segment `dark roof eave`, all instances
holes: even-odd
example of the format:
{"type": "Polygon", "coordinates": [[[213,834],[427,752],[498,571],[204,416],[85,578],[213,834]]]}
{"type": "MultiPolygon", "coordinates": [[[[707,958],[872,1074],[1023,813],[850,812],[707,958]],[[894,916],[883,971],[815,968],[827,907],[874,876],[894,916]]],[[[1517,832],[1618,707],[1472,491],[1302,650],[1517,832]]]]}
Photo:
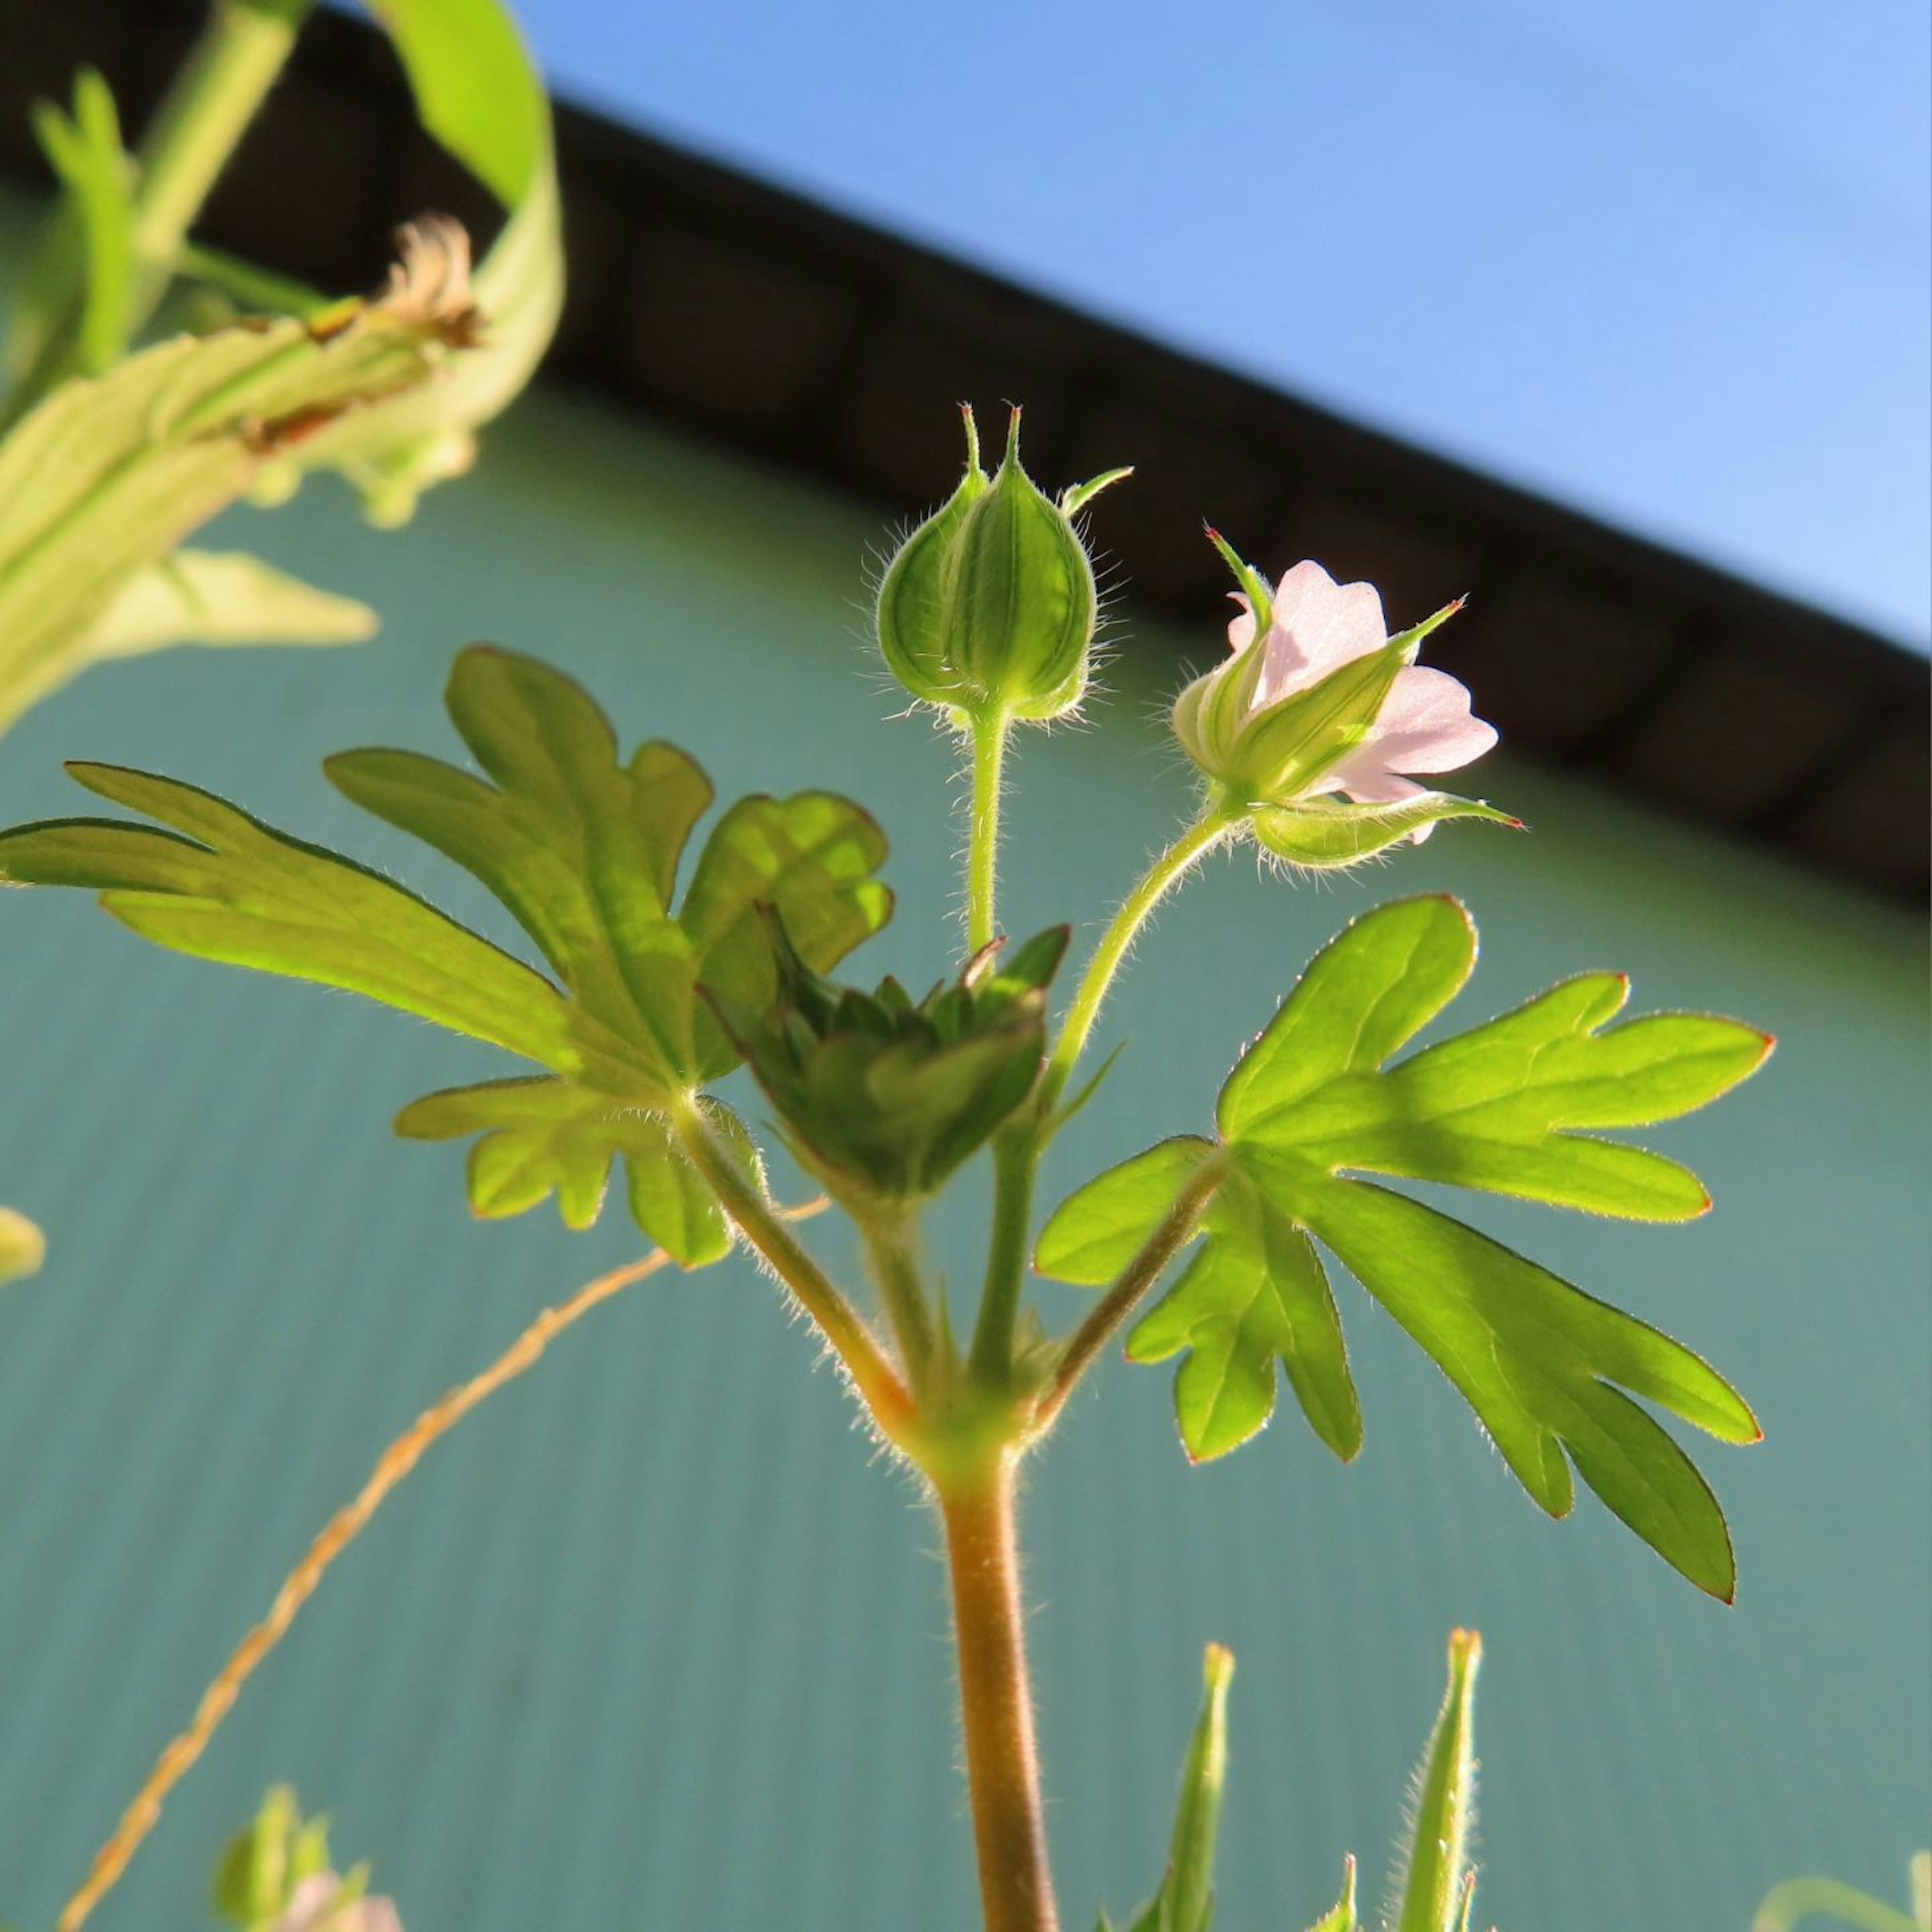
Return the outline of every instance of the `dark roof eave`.
{"type": "MultiPolygon", "coordinates": [[[[1146,605],[1199,621],[1218,608],[1222,575],[1198,534],[1207,514],[1264,560],[1317,555],[1339,575],[1372,578],[1404,618],[1472,592],[1471,620],[1442,634],[1434,659],[1468,680],[1514,746],[1892,896],[1922,900],[1928,881],[1932,664],[1882,637],[652,139],[566,105],[558,115],[572,264],[570,300],[550,372],[903,512],[943,496],[957,475],[956,400],[1024,399],[1036,468],[1068,477],[1133,460],[1136,486],[1107,500],[1099,535],[1146,605]]],[[[428,206],[487,223],[487,205],[420,133],[382,37],[350,17],[325,13],[313,21],[274,105],[208,212],[209,237],[328,287],[368,286],[381,272],[389,229],[428,206]]],[[[192,0],[22,0],[0,65],[0,166],[35,170],[24,109],[88,60],[106,72],[132,121],[153,101],[201,14],[192,0]]]]}

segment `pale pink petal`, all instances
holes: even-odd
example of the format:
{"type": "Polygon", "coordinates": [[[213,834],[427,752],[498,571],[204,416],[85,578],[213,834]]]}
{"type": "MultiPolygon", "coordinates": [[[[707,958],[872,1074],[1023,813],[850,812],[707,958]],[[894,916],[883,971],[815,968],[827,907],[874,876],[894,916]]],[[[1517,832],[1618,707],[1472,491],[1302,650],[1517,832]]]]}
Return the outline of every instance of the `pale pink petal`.
{"type": "Polygon", "coordinates": [[[1274,625],[1290,634],[1302,665],[1318,676],[1382,646],[1388,636],[1380,594],[1366,582],[1338,585],[1321,565],[1310,560],[1298,564],[1284,575],[1274,594],[1274,625]]]}
{"type": "Polygon", "coordinates": [[[1340,789],[1358,802],[1366,804],[1394,804],[1423,794],[1427,789],[1388,770],[1380,761],[1380,747],[1365,745],[1322,780],[1324,789],[1340,789]]]}
{"type": "Polygon", "coordinates": [[[1403,772],[1440,772],[1458,769],[1488,752],[1498,740],[1496,728],[1472,716],[1470,694],[1465,686],[1448,674],[1427,668],[1411,667],[1401,672],[1378,718],[1370,746],[1377,760],[1388,769],[1403,772]]]}
{"type": "Polygon", "coordinates": [[[341,1888],[342,1880],[333,1871],[313,1874],[301,1881],[292,1894],[287,1910],[278,1924],[278,1932],[306,1932],[321,1922],[323,1915],[334,1903],[341,1888]]]}
{"type": "Polygon", "coordinates": [[[1255,640],[1256,621],[1250,599],[1244,592],[1229,592],[1230,598],[1240,607],[1240,614],[1230,621],[1226,630],[1230,652],[1238,654],[1247,649],[1255,640]]]}
{"type": "Polygon", "coordinates": [[[1300,687],[1313,682],[1314,675],[1293,636],[1278,624],[1270,629],[1263,643],[1264,665],[1250,706],[1254,712],[1267,709],[1300,687]]]}

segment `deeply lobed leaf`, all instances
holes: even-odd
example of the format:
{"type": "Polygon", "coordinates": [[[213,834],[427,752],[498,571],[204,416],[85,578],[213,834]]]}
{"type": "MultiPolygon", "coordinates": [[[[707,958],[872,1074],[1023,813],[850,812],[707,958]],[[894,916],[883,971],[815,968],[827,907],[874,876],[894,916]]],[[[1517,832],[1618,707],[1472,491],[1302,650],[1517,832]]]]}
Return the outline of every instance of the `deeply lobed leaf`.
{"type": "MultiPolygon", "coordinates": [[[[1690,1350],[1435,1209],[1355,1177],[1367,1173],[1450,1183],[1574,1208],[1652,1220],[1684,1219],[1709,1204],[1694,1176],[1660,1156],[1580,1132],[1675,1119],[1726,1092],[1761,1065],[1771,1042],[1738,1022],[1694,1015],[1656,1015],[1604,1030],[1628,996],[1622,976],[1594,974],[1563,984],[1501,1018],[1388,1065],[1454,998],[1475,959],[1474,930],[1453,899],[1402,901],[1365,916],[1324,950],[1223,1086],[1217,1114],[1229,1174],[1202,1222],[1208,1244],[1130,1337],[1130,1356],[1148,1362],[1185,1356],[1176,1380],[1177,1416],[1190,1454],[1218,1456],[1252,1436],[1272,1416],[1280,1362],[1318,1436],[1346,1459],[1360,1446],[1360,1416],[1318,1242],[1342,1263],[1444,1370],[1534,1500],[1556,1516],[1573,1506],[1572,1465],[1615,1513],[1699,1586],[1725,1598],[1735,1589],[1735,1562],[1720,1509],[1687,1455],[1630,1396],[1655,1403],[1724,1441],[1751,1442],[1760,1432],[1743,1398],[1690,1350]]],[[[1160,1223],[1214,1144],[1186,1138],[1162,1143],[1082,1189],[1048,1222],[1036,1258],[1043,1274],[1094,1284],[1114,1280],[1160,1223]]]]}
{"type": "MultiPolygon", "coordinates": [[[[594,1219],[613,1159],[625,1157],[633,1211],[652,1237],[690,1265],[723,1252],[723,1223],[707,1190],[670,1145],[661,1116],[735,1064],[736,1052],[698,996],[698,982],[732,986],[755,1010],[774,997],[777,974],[758,907],[779,908],[812,968],[830,967],[890,915],[890,894],[873,876],[885,855],[884,835],[861,809],[826,793],[740,800],[720,818],[698,860],[681,910],[672,906],[683,850],[713,794],[702,770],[674,746],[648,742],[626,761],[602,712],[569,679],[529,659],[481,647],[460,656],[450,684],[451,714],[487,778],[408,752],[364,751],[330,760],[329,775],[350,797],[463,864],[502,901],[542,951],[561,987],[380,875],[268,827],[219,799],[173,781],[100,765],[71,767],[83,785],[169,829],[96,819],[54,821],[0,833],[0,882],[92,886],[123,923],[171,950],[352,989],[537,1062],[555,1076],[436,1095],[404,1113],[402,1130],[421,1138],[483,1134],[470,1168],[472,1202],[485,1215],[518,1212],[554,1193],[573,1226],[594,1219]]],[[[741,1130],[720,1111],[724,1138],[751,1160],[741,1130]]]]}

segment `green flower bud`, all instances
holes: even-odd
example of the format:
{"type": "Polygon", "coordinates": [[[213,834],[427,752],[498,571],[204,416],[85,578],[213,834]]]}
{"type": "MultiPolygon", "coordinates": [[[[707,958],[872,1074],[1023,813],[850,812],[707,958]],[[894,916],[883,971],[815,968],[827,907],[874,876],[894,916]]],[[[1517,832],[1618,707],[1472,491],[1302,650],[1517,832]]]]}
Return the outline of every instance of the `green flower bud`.
{"type": "Polygon", "coordinates": [[[890,977],[873,993],[826,981],[800,959],[776,912],[765,911],[778,968],[777,1001],[762,1016],[707,990],[712,1007],[777,1111],[796,1156],[835,1197],[861,1214],[876,1202],[929,1197],[1033,1093],[1045,1057],[1046,989],[1067,947],[1069,928],[1053,928],[1022,946],[1003,965],[999,941],[976,955],[956,983],[941,982],[917,1004],[890,977]]]}
{"type": "Polygon", "coordinates": [[[980,467],[976,424],[966,409],[967,470],[952,497],[909,536],[890,562],[881,583],[876,618],[880,644],[893,675],[917,699],[956,712],[1048,722],[1075,710],[1086,690],[1099,607],[1094,570],[1072,518],[1098,491],[1130,472],[1118,470],[1064,493],[1058,502],[1046,496],[1019,465],[1019,410],[1012,410],[1005,458],[990,479],[980,467]]]}

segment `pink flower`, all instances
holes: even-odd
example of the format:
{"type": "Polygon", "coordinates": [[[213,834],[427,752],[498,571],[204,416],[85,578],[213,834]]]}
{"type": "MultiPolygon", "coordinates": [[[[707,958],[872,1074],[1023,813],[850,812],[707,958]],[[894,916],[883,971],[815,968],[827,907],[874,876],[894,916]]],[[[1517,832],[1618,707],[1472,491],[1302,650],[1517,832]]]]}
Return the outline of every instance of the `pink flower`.
{"type": "MultiPolygon", "coordinates": [[[[1435,774],[1459,769],[1491,749],[1498,740],[1496,728],[1472,715],[1470,694],[1461,682],[1441,670],[1410,664],[1398,670],[1364,739],[1339,761],[1321,772],[1303,796],[1338,790],[1361,803],[1395,803],[1426,791],[1405,774],[1435,774]]],[[[1320,564],[1310,560],[1294,566],[1275,589],[1271,626],[1259,645],[1263,662],[1248,709],[1250,718],[1308,689],[1342,666],[1382,650],[1390,640],[1379,593],[1366,582],[1338,585],[1320,564]]],[[[1247,597],[1236,592],[1243,611],[1228,624],[1228,640],[1236,658],[1256,648],[1256,625],[1247,597]]]]}
{"type": "Polygon", "coordinates": [[[403,1932],[401,1921],[392,1900],[345,1894],[344,1882],[333,1872],[321,1872],[304,1879],[298,1885],[274,1932],[403,1932]]]}
{"type": "Polygon", "coordinates": [[[1173,725],[1183,747],[1214,785],[1217,809],[1246,817],[1262,844],[1292,862],[1316,867],[1349,865],[1402,840],[1419,842],[1444,818],[1475,818],[1515,824],[1504,812],[1427,788],[1409,776],[1453,770],[1482,754],[1497,742],[1495,728],[1472,716],[1468,692],[1454,677],[1413,662],[1422,640],[1461,607],[1452,604],[1411,630],[1389,637],[1378,593],[1366,583],[1339,585],[1314,561],[1297,564],[1274,590],[1213,532],[1210,536],[1244,588],[1234,596],[1242,611],[1228,626],[1229,658],[1185,688],[1173,708],[1173,725]],[[1264,632],[1256,621],[1257,604],[1268,614],[1264,632]]]}

